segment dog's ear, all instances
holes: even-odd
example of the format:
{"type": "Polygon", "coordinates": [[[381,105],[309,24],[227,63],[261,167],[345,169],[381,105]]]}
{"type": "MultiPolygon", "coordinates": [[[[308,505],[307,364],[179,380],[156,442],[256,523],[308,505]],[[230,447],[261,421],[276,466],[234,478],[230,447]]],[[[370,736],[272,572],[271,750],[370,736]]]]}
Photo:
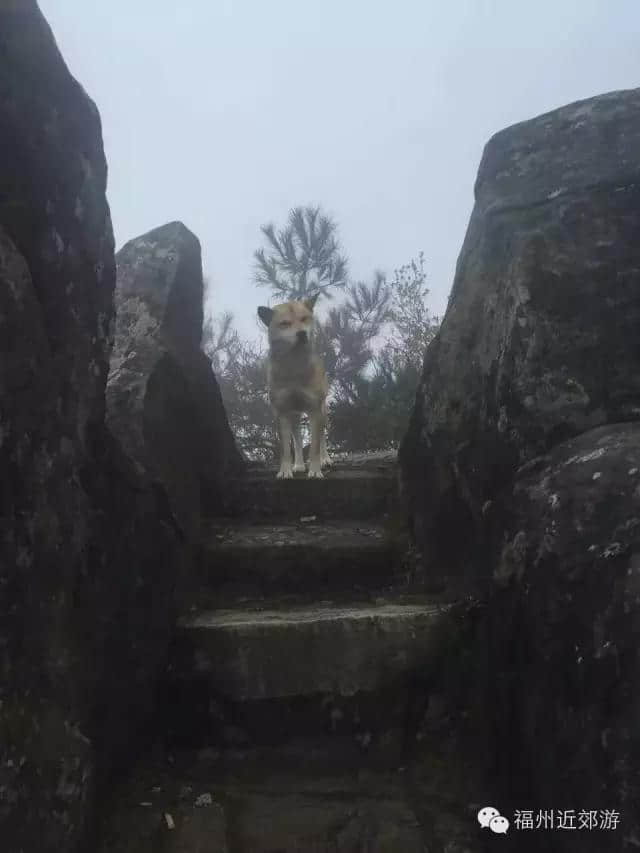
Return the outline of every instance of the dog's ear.
{"type": "Polygon", "coordinates": [[[274,312],[271,308],[264,306],[260,306],[258,309],[258,314],[265,326],[269,326],[273,317],[274,312]]]}
{"type": "Polygon", "coordinates": [[[314,295],[305,300],[304,299],[304,304],[308,307],[310,311],[313,311],[316,302],[318,298],[319,294],[317,291],[314,295]]]}

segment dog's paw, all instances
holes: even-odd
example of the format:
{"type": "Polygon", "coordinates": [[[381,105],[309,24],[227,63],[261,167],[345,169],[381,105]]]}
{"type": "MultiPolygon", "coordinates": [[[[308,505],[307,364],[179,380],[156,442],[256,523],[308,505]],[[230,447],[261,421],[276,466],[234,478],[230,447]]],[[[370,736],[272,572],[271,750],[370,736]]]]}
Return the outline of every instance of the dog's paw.
{"type": "Polygon", "coordinates": [[[327,468],[332,466],[333,462],[333,460],[327,455],[325,456],[324,456],[321,463],[322,467],[323,468],[327,468]]]}
{"type": "Polygon", "coordinates": [[[322,479],[324,476],[320,468],[310,468],[308,474],[308,479],[322,479]]]}
{"type": "Polygon", "coordinates": [[[293,469],[290,467],[287,468],[281,468],[278,472],[276,476],[277,479],[293,479],[293,469]]]}

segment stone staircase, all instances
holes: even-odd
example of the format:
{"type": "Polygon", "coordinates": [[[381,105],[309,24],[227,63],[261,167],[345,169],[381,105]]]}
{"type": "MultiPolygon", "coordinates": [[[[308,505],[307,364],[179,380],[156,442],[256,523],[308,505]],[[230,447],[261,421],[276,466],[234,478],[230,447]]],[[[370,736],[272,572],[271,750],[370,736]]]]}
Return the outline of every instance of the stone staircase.
{"type": "Polygon", "coordinates": [[[161,704],[162,747],[144,761],[115,797],[102,833],[102,853],[161,850],[179,853],[287,853],[295,851],[365,851],[372,853],[423,853],[433,832],[424,825],[426,811],[410,805],[405,768],[412,756],[426,708],[425,688],[439,652],[439,634],[451,605],[424,595],[408,576],[402,559],[407,546],[394,512],[394,460],[390,457],[366,457],[338,465],[322,480],[277,481],[272,472],[254,471],[234,488],[228,517],[210,520],[205,527],[196,580],[186,593],[161,704]]]}

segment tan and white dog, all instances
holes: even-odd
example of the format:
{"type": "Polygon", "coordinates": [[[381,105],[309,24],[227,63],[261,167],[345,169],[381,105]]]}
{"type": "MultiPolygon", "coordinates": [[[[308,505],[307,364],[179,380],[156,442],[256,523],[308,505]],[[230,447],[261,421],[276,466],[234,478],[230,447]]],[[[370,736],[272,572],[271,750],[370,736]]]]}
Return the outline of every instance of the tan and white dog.
{"type": "Polygon", "coordinates": [[[294,472],[305,471],[300,423],[302,413],[309,413],[311,441],[308,478],[323,478],[322,467],[330,463],[326,448],[326,434],[328,381],[322,360],[314,353],[312,337],[313,323],[313,309],[318,295],[304,301],[292,301],[270,307],[259,306],[258,316],[268,328],[269,342],[269,360],[268,365],[270,401],[278,422],[280,445],[280,465],[277,478],[292,478],[294,472]],[[294,450],[293,466],[291,450],[292,438],[294,450]]]}

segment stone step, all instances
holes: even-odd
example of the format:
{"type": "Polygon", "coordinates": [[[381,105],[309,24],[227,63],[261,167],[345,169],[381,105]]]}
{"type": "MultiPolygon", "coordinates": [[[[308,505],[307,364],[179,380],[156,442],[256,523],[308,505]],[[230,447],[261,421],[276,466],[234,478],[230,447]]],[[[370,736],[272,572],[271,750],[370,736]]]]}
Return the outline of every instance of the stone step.
{"type": "Polygon", "coordinates": [[[492,785],[477,770],[477,757],[468,753],[447,717],[439,734],[428,735],[415,743],[410,757],[416,762],[379,769],[367,766],[360,756],[349,753],[352,764],[341,769],[321,769],[307,743],[292,749],[257,754],[237,749],[232,757],[211,748],[166,751],[158,746],[150,753],[143,755],[131,774],[108,796],[97,833],[99,841],[90,848],[98,853],[248,853],[350,853],[423,853],[427,850],[485,853],[494,848],[478,825],[476,814],[492,785]]]}
{"type": "Polygon", "coordinates": [[[189,600],[201,609],[251,599],[288,597],[302,601],[339,595],[347,598],[388,587],[400,578],[401,541],[392,539],[382,525],[352,522],[319,522],[310,520],[294,524],[241,524],[230,526],[215,522],[206,529],[204,545],[201,549],[196,583],[189,600]]]}
{"type": "Polygon", "coordinates": [[[365,850],[374,853],[422,853],[426,849],[424,829],[407,795],[404,773],[349,773],[326,775],[310,774],[303,761],[293,772],[284,772],[279,768],[252,767],[250,778],[238,778],[234,773],[222,772],[218,764],[178,754],[172,763],[146,761],[114,796],[100,827],[98,853],[288,853],[351,853],[365,850]]]}
{"type": "Polygon", "coordinates": [[[283,765],[293,756],[294,765],[304,758],[328,770],[361,766],[388,767],[404,760],[425,709],[432,677],[441,660],[450,604],[421,600],[413,593],[393,600],[262,609],[217,610],[181,622],[160,702],[165,743],[184,749],[212,745],[226,755],[237,750],[262,755],[283,765]]]}
{"type": "Polygon", "coordinates": [[[325,694],[351,695],[382,689],[398,678],[428,664],[433,650],[433,640],[447,612],[447,606],[433,603],[400,603],[385,601],[375,604],[367,603],[342,606],[310,606],[281,609],[259,609],[241,608],[204,612],[180,621],[178,631],[191,649],[191,666],[196,674],[208,676],[220,694],[234,701],[257,700],[325,694]]]}
{"type": "Polygon", "coordinates": [[[351,468],[328,470],[323,479],[309,479],[302,473],[295,475],[293,479],[278,480],[272,470],[250,471],[246,477],[233,481],[230,486],[227,508],[229,515],[255,519],[295,519],[307,516],[315,516],[320,519],[370,519],[383,516],[390,511],[397,489],[394,468],[351,468]]]}
{"type": "Polygon", "coordinates": [[[180,621],[161,700],[163,718],[161,726],[170,742],[186,748],[211,744],[221,748],[283,746],[295,739],[311,744],[317,738],[317,751],[331,767],[348,757],[348,766],[366,753],[377,763],[400,762],[414,716],[419,716],[427,685],[442,655],[442,632],[452,605],[412,597],[408,599],[259,609],[246,607],[205,612],[180,621]]]}
{"type": "Polygon", "coordinates": [[[226,753],[231,749],[250,750],[275,749],[281,763],[294,743],[303,744],[302,753],[328,769],[370,765],[387,767],[401,762],[417,731],[428,700],[429,683],[442,657],[443,633],[452,605],[418,598],[414,592],[399,599],[395,593],[393,600],[260,609],[247,607],[206,612],[181,621],[160,703],[166,743],[185,749],[211,745],[226,753]]]}

